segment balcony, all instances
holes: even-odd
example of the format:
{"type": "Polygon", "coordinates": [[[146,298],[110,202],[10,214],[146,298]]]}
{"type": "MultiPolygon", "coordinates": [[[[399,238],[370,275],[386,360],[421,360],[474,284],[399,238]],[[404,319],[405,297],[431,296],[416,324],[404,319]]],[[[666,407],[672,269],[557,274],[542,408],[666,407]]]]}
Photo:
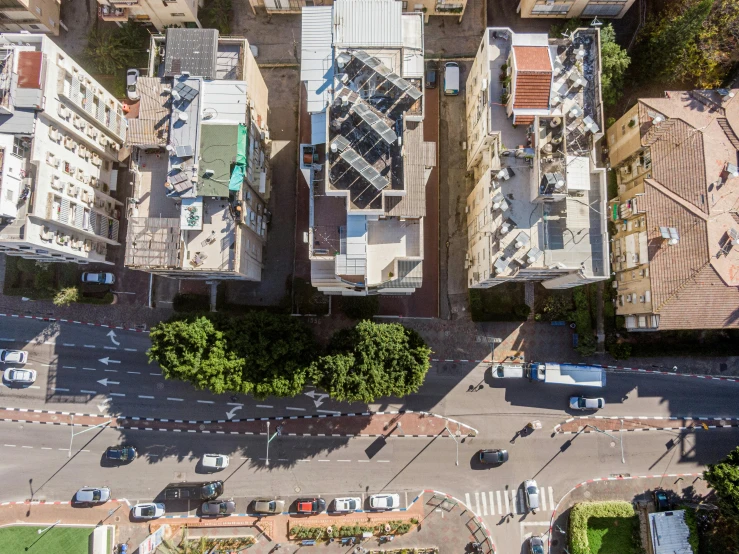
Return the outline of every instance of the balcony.
{"type": "Polygon", "coordinates": [[[129,9],[103,5],[98,8],[99,18],[104,21],[115,22],[124,22],[129,20],[129,9]]]}
{"type": "MultiPolygon", "coordinates": [[[[105,132],[112,134],[120,141],[124,141],[126,124],[120,105],[112,108],[104,103],[103,98],[95,94],[93,86],[98,86],[88,79],[84,84],[78,73],[72,74],[59,67],[59,78],[57,84],[57,93],[69,103],[73,104],[80,109],[85,118],[105,132]]],[[[82,125],[73,118],[74,126],[83,131],[82,125]]]]}
{"type": "Polygon", "coordinates": [[[447,15],[459,14],[463,13],[464,9],[464,4],[459,3],[455,4],[437,3],[435,7],[436,13],[442,15],[447,15]]]}

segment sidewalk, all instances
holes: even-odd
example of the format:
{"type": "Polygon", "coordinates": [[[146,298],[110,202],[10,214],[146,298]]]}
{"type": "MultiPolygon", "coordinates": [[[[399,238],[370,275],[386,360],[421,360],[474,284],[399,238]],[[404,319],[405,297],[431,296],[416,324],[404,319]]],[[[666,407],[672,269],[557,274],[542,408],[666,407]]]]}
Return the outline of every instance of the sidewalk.
{"type": "Polygon", "coordinates": [[[565,434],[598,432],[591,427],[595,427],[602,431],[638,431],[661,430],[703,430],[734,427],[739,426],[739,418],[678,417],[640,417],[626,416],[622,417],[614,416],[603,417],[595,416],[583,416],[567,420],[554,428],[555,432],[565,434]]]}

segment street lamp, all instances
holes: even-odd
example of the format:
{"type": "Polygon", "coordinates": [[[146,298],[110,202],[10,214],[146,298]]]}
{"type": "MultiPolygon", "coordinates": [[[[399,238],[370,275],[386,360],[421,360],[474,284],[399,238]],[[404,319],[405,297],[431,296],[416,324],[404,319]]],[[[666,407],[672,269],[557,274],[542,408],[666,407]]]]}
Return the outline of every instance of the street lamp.
{"type": "Polygon", "coordinates": [[[43,533],[48,530],[49,530],[57,525],[61,522],[61,520],[57,520],[56,522],[47,527],[46,528],[37,530],[37,532],[39,535],[43,533]]]}
{"type": "Polygon", "coordinates": [[[68,457],[71,458],[71,452],[73,440],[75,436],[76,436],[100,427],[106,426],[113,422],[112,419],[105,422],[88,428],[76,433],[73,430],[74,425],[73,421],[74,417],[74,413],[71,416],[71,427],[70,425],[71,432],[70,443],[68,453],[68,457]]]}
{"type": "Polygon", "coordinates": [[[277,436],[281,434],[282,426],[278,426],[275,433],[270,437],[269,429],[270,427],[270,421],[267,421],[267,435],[268,439],[267,443],[266,462],[266,466],[269,466],[269,445],[272,440],[277,436]]]}
{"type": "Polygon", "coordinates": [[[455,465],[459,466],[459,443],[457,439],[461,434],[459,429],[459,425],[458,423],[458,428],[456,434],[456,436],[449,430],[448,425],[445,425],[445,428],[449,435],[454,441],[456,445],[456,460],[455,465]]]}

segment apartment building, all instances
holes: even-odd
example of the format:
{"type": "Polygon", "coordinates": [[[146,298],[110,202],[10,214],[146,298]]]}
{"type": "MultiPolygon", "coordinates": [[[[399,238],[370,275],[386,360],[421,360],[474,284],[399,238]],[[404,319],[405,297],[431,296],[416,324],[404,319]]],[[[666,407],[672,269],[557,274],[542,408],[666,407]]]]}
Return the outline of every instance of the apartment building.
{"type": "Polygon", "coordinates": [[[663,98],[642,98],[607,131],[610,161],[618,182],[618,196],[609,202],[609,214],[613,225],[611,267],[615,275],[613,286],[617,288],[616,313],[625,317],[626,327],[632,331],[739,328],[739,162],[739,89],[668,91],[663,98]]]}
{"type": "Polygon", "coordinates": [[[122,204],[110,195],[117,185],[118,161],[127,155],[121,150],[126,134],[126,124],[120,103],[45,35],[3,34],[0,38],[0,174],[0,251],[45,262],[65,261],[83,264],[90,262],[111,263],[107,258],[108,247],[120,245],[118,234],[122,204]]]}
{"type": "Polygon", "coordinates": [[[304,185],[310,188],[308,241],[312,284],[322,292],[335,295],[410,294],[422,284],[423,244],[423,219],[425,215],[425,186],[435,161],[435,144],[423,141],[424,91],[423,17],[421,13],[403,14],[401,5],[393,0],[338,0],[330,7],[304,7],[302,14],[302,41],[301,76],[307,99],[304,105],[310,120],[311,144],[301,144],[300,167],[304,185]]]}
{"type": "MultiPolygon", "coordinates": [[[[461,22],[468,0],[395,0],[401,5],[403,12],[418,12],[422,13],[427,24],[430,16],[448,16],[455,17],[461,22]]],[[[257,8],[266,10],[270,14],[300,14],[303,7],[332,6],[335,0],[249,0],[254,14],[257,8]]]]}
{"type": "Polygon", "coordinates": [[[220,38],[217,30],[170,28],[165,35],[152,38],[149,76],[139,78],[138,89],[141,98],[136,116],[130,119],[127,144],[134,148],[133,159],[136,176],[132,194],[127,203],[128,225],[125,265],[130,268],[182,279],[204,279],[261,280],[262,258],[270,215],[266,207],[270,192],[268,112],[268,91],[246,39],[220,38]]]}
{"type": "Polygon", "coordinates": [[[197,28],[202,27],[197,16],[199,7],[203,6],[200,0],[98,0],[98,16],[101,20],[113,22],[120,24],[130,20],[146,25],[150,25],[160,32],[164,32],[168,26],[177,26],[187,28],[197,28]]]}
{"type": "Polygon", "coordinates": [[[0,0],[0,31],[11,33],[25,31],[33,33],[45,33],[58,36],[60,31],[60,2],[56,0],[0,0]]]}
{"type": "Polygon", "coordinates": [[[517,11],[525,18],[533,17],[580,18],[597,17],[606,18],[622,18],[634,2],[634,0],[519,0],[517,11]]]}
{"type": "Polygon", "coordinates": [[[515,33],[508,28],[489,28],[485,33],[466,82],[467,168],[476,183],[466,202],[469,247],[465,262],[469,288],[486,288],[510,281],[541,281],[544,287],[555,289],[568,288],[609,278],[605,170],[596,166],[594,144],[602,135],[603,120],[600,86],[600,50],[598,29],[579,29],[569,38],[550,39],[544,34],[515,33]]]}

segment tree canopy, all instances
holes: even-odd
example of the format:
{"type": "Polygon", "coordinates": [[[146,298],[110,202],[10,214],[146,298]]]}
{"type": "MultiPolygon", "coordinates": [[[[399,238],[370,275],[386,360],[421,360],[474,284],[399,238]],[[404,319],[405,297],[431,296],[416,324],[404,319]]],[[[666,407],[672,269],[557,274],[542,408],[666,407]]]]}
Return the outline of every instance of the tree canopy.
{"type": "Polygon", "coordinates": [[[715,464],[709,464],[708,469],[704,474],[704,479],[714,490],[720,510],[719,516],[714,525],[708,538],[710,548],[705,551],[718,552],[736,552],[739,545],[739,446],[732,451],[721,461],[715,464]]]}
{"type": "Polygon", "coordinates": [[[402,397],[417,391],[423,383],[430,364],[430,350],[418,333],[399,324],[378,324],[365,319],[352,328],[339,331],[332,337],[328,355],[321,357],[314,366],[315,381],[334,399],[346,401],[371,402],[380,397],[391,396],[402,397]]]}
{"type": "Polygon", "coordinates": [[[601,84],[602,96],[604,104],[609,107],[615,105],[623,94],[624,75],[631,62],[631,59],[628,54],[616,41],[615,32],[611,23],[609,23],[601,28],[600,38],[601,44],[601,84]]]}
{"type": "Polygon", "coordinates": [[[733,55],[739,47],[739,4],[734,0],[675,0],[663,11],[648,20],[642,36],[643,48],[640,65],[645,75],[668,78],[673,81],[690,81],[696,86],[708,88],[720,85],[730,69],[733,55]]]}
{"type": "Polygon", "coordinates": [[[316,346],[310,330],[295,318],[263,312],[251,312],[239,317],[226,317],[219,315],[192,317],[158,324],[151,332],[152,346],[148,352],[149,360],[158,362],[166,378],[189,381],[198,388],[211,390],[216,393],[231,392],[249,393],[260,399],[269,396],[287,397],[299,394],[305,386],[309,368],[314,358],[316,346]]]}

